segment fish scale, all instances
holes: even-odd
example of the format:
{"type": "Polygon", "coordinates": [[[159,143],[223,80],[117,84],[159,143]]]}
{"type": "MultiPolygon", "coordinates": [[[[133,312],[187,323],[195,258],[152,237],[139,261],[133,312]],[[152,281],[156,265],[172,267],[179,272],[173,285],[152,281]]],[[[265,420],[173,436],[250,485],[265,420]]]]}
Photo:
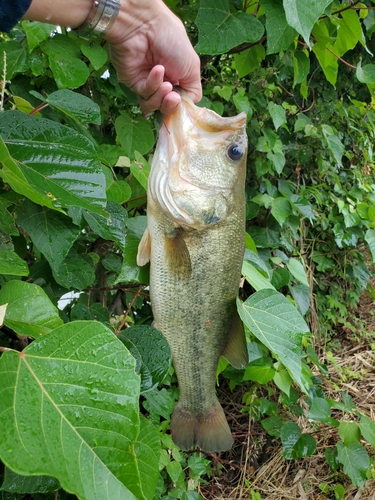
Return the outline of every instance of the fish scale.
{"type": "Polygon", "coordinates": [[[231,118],[223,118],[212,111],[196,107],[183,92],[178,112],[165,119],[165,128],[161,130],[150,173],[149,182],[147,216],[147,228],[139,246],[138,261],[141,266],[150,260],[150,295],[155,325],[165,336],[170,346],[180,391],[179,400],[171,417],[171,430],[174,441],[183,449],[198,447],[207,452],[227,450],[232,446],[233,439],[223,411],[216,395],[216,373],[219,360],[222,354],[237,368],[247,364],[246,338],[236,308],[244,248],[245,220],[246,134],[245,130],[246,118],[244,114],[231,118]],[[235,162],[228,157],[228,148],[232,143],[243,148],[244,157],[235,162]],[[200,184],[200,176],[205,178],[200,184]]]}

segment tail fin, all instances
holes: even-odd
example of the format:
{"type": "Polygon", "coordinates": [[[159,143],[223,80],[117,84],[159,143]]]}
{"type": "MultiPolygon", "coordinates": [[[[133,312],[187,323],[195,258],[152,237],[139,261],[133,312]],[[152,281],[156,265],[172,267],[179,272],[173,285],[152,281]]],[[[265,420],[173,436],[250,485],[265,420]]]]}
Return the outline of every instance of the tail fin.
{"type": "Polygon", "coordinates": [[[196,417],[190,412],[183,409],[179,403],[176,406],[172,415],[170,426],[173,440],[182,450],[189,450],[193,447],[197,447],[206,452],[217,452],[229,450],[233,444],[233,440],[229,426],[220,403],[216,401],[206,414],[200,417],[196,417]]]}

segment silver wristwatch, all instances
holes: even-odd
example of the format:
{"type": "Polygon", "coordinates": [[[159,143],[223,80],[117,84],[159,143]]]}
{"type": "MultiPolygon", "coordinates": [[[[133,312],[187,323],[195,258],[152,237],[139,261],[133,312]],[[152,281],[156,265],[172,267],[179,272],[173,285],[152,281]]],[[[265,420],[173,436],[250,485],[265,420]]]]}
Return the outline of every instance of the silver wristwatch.
{"type": "Polygon", "coordinates": [[[118,15],[120,7],[120,0],[97,0],[94,1],[88,17],[79,27],[73,30],[80,37],[93,40],[104,37],[109,31],[118,15]]]}

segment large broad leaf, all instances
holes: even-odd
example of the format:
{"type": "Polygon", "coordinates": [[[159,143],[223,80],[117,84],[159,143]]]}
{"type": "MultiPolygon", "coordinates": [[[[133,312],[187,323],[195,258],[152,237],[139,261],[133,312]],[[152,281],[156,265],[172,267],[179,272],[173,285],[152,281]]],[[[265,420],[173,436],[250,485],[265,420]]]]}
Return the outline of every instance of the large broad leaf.
{"type": "Polygon", "coordinates": [[[133,118],[125,112],[116,118],[115,123],[115,127],[119,142],[129,157],[133,158],[135,150],[142,154],[146,154],[154,145],[154,135],[151,127],[149,121],[143,118],[133,118]]]}
{"type": "Polygon", "coordinates": [[[341,442],[337,442],[338,459],[343,465],[344,472],[349,476],[354,485],[363,488],[366,480],[367,470],[370,465],[370,458],[365,448],[358,443],[351,443],[346,446],[341,442]]]}
{"type": "Polygon", "coordinates": [[[122,250],[125,246],[126,228],[126,223],[128,215],[126,210],[119,204],[112,202],[108,202],[106,207],[109,217],[104,217],[99,214],[85,211],[83,213],[84,217],[92,230],[104,239],[115,241],[122,250]]]}
{"type": "Polygon", "coordinates": [[[265,11],[266,15],[267,48],[267,54],[271,54],[285,50],[290,46],[297,35],[297,32],[288,23],[285,16],[285,12],[282,5],[272,0],[262,0],[261,4],[265,11]]]}
{"type": "Polygon", "coordinates": [[[66,89],[62,90],[59,90],[49,95],[46,102],[51,106],[61,111],[71,117],[76,119],[83,124],[90,124],[88,123],[100,124],[101,122],[100,108],[95,102],[82,94],[66,89]]]}
{"type": "Polygon", "coordinates": [[[168,372],[171,362],[171,354],[169,345],[162,333],[150,326],[146,325],[137,325],[126,329],[121,332],[118,337],[124,344],[137,361],[137,371],[141,376],[141,393],[149,391],[157,387],[158,384],[162,382],[168,372]]]}
{"type": "Polygon", "coordinates": [[[323,14],[328,5],[332,4],[332,0],[317,0],[313,2],[310,0],[283,0],[283,4],[287,21],[289,25],[296,29],[299,34],[301,34],[308,46],[310,47],[310,34],[314,25],[322,14],[323,14]]]}
{"type": "Polygon", "coordinates": [[[81,59],[80,49],[74,41],[68,37],[63,35],[58,34],[47,40],[40,45],[42,51],[49,56],[50,67],[54,76],[56,83],[59,88],[77,88],[85,83],[89,75],[89,70],[87,66],[81,59]]]}
{"type": "Polygon", "coordinates": [[[238,12],[234,14],[231,12],[228,0],[201,0],[200,7],[195,23],[197,25],[199,34],[198,43],[195,47],[198,53],[215,55],[224,53],[237,46],[245,42],[252,43],[257,42],[262,36],[264,32],[263,26],[256,18],[249,14],[242,12],[238,12]]]}
{"type": "Polygon", "coordinates": [[[329,20],[323,19],[314,26],[313,35],[316,41],[314,44],[312,49],[316,56],[322,68],[326,78],[334,87],[337,81],[338,65],[338,58],[332,53],[333,49],[332,45],[331,45],[330,28],[329,20]]]}
{"type": "Polygon", "coordinates": [[[159,448],[157,432],[149,422],[139,421],[138,403],[139,393],[139,377],[135,371],[135,360],[111,331],[99,322],[72,322],[35,341],[24,352],[6,351],[0,359],[0,377],[2,381],[0,392],[0,426],[7,431],[0,434],[0,455],[4,463],[17,473],[27,475],[45,475],[56,477],[64,489],[75,494],[82,500],[148,500],[152,498],[158,476],[159,448]]]}
{"type": "Polygon", "coordinates": [[[39,336],[50,332],[63,324],[57,310],[41,287],[31,283],[15,280],[5,284],[0,291],[0,304],[7,304],[4,324],[13,330],[18,334],[38,338],[39,336]]]}
{"type": "Polygon", "coordinates": [[[301,357],[302,353],[302,342],[303,334],[307,334],[309,331],[308,327],[304,320],[295,307],[289,302],[287,298],[277,291],[269,289],[262,289],[251,296],[243,304],[238,298],[238,310],[241,318],[250,331],[266,346],[273,352],[288,369],[294,379],[304,391],[308,390],[309,385],[307,380],[302,373],[301,357]]]}
{"type": "Polygon", "coordinates": [[[33,203],[27,199],[17,211],[17,219],[19,224],[30,236],[34,245],[45,256],[53,270],[57,270],[67,255],[71,247],[80,234],[80,228],[73,224],[70,218],[61,213],[33,203]]]}
{"type": "Polygon", "coordinates": [[[27,263],[18,256],[18,254],[11,250],[0,249],[0,274],[18,276],[29,276],[29,269],[27,263]]]}
{"type": "Polygon", "coordinates": [[[22,26],[25,32],[28,44],[29,52],[31,53],[35,47],[48,38],[53,31],[56,30],[56,26],[52,24],[44,23],[36,21],[28,21],[26,20],[22,22],[22,26]]]}
{"type": "Polygon", "coordinates": [[[13,161],[5,164],[1,174],[15,191],[28,197],[34,202],[49,206],[50,208],[76,206],[105,215],[103,208],[106,200],[105,185],[105,177],[92,142],[76,132],[72,129],[49,120],[32,117],[17,111],[6,111],[0,114],[0,133],[8,149],[13,161]],[[30,196],[30,190],[39,195],[42,199],[36,199],[30,196]],[[49,204],[45,203],[44,198],[51,200],[49,204]]]}

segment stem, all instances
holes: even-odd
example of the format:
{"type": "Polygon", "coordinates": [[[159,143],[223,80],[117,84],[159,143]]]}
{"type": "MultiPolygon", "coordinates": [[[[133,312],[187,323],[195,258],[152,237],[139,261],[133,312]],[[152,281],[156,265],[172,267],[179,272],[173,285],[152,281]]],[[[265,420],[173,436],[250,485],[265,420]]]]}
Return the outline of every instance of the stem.
{"type": "Polygon", "coordinates": [[[4,68],[3,69],[3,73],[2,77],[3,77],[1,88],[0,107],[0,112],[4,110],[4,101],[6,82],[6,63],[7,65],[6,57],[6,53],[7,52],[3,51],[3,64],[4,68]]]}
{"type": "Polygon", "coordinates": [[[138,290],[135,294],[128,307],[125,313],[124,314],[123,318],[115,333],[116,335],[120,335],[119,334],[126,323],[126,319],[137,298],[141,295],[141,293],[146,286],[147,285],[141,285],[138,290]]]}

